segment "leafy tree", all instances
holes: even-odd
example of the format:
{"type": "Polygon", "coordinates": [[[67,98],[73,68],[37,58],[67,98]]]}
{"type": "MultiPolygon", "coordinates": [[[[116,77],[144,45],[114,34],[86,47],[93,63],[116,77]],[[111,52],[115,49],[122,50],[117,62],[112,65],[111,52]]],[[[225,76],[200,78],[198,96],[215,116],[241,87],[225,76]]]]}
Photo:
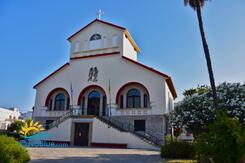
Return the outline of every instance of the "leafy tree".
{"type": "Polygon", "coordinates": [[[203,25],[202,15],[201,8],[204,7],[205,3],[209,0],[184,0],[184,4],[189,6],[196,11],[197,16],[199,25],[199,28],[203,45],[203,47],[205,55],[207,66],[208,69],[210,82],[212,90],[213,102],[214,107],[217,107],[217,97],[215,83],[212,66],[210,54],[207,42],[205,35],[205,33],[203,25]]]}
{"type": "Polygon", "coordinates": [[[214,162],[221,163],[234,163],[240,161],[241,161],[242,157],[245,153],[245,129],[239,122],[239,121],[228,117],[225,113],[219,113],[217,117],[217,118],[213,124],[209,125],[207,132],[200,134],[197,139],[196,147],[199,158],[201,160],[208,158],[214,162]]]}
{"type": "Polygon", "coordinates": [[[9,125],[11,126],[8,127],[8,131],[12,132],[16,132],[19,133],[21,129],[24,125],[25,123],[22,121],[18,120],[16,121],[9,125]]]}
{"type": "Polygon", "coordinates": [[[201,86],[196,87],[198,88],[192,88],[188,90],[185,90],[183,94],[185,96],[191,96],[196,93],[198,94],[202,94],[208,92],[209,91],[209,87],[205,85],[201,85],[201,86]]]}
{"type": "MultiPolygon", "coordinates": [[[[203,86],[191,89],[191,91],[185,91],[185,96],[182,101],[178,102],[175,106],[175,110],[170,114],[171,125],[177,128],[184,128],[188,131],[192,132],[196,136],[207,129],[207,126],[215,120],[215,114],[216,110],[212,106],[212,97],[211,88],[203,86]]],[[[217,107],[223,110],[231,117],[238,119],[240,123],[245,125],[245,84],[235,83],[221,83],[217,88],[217,93],[219,101],[217,107]]]]}

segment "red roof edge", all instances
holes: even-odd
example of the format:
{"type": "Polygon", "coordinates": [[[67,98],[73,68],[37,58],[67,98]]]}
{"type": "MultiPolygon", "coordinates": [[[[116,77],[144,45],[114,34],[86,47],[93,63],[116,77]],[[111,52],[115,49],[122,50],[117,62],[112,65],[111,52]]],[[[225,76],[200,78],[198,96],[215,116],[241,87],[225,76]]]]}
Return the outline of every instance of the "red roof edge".
{"type": "Polygon", "coordinates": [[[69,37],[67,40],[69,40],[79,33],[86,28],[92,24],[97,21],[104,24],[115,27],[122,30],[126,30],[126,28],[120,26],[107,22],[97,19],[94,20],[78,31],[69,37]]]}
{"type": "Polygon", "coordinates": [[[35,85],[33,87],[34,89],[39,85],[55,74],[64,68],[69,65],[69,63],[65,63],[65,64],[53,72],[45,78],[39,82],[35,85]]]}
{"type": "Polygon", "coordinates": [[[138,65],[146,69],[148,69],[148,70],[153,72],[167,79],[166,80],[166,81],[169,88],[172,94],[174,99],[177,98],[177,94],[172,81],[171,77],[161,72],[154,69],[143,64],[133,60],[124,56],[122,56],[122,58],[133,63],[138,65]]]}
{"type": "Polygon", "coordinates": [[[106,53],[96,54],[85,56],[73,57],[69,59],[71,60],[83,59],[88,58],[101,57],[113,55],[118,54],[120,54],[120,51],[115,51],[117,52],[106,53]]]}

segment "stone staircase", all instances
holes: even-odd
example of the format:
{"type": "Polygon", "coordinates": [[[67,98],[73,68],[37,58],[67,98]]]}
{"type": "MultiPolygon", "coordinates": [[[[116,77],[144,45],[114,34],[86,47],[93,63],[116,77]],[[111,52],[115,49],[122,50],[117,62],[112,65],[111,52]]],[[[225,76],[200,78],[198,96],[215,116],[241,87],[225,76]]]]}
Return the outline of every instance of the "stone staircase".
{"type": "Polygon", "coordinates": [[[129,132],[133,134],[142,140],[148,143],[149,144],[153,145],[158,147],[161,146],[162,142],[163,141],[148,132],[138,132],[134,131],[134,126],[132,124],[128,123],[123,123],[120,121],[116,120],[116,118],[107,116],[97,116],[97,120],[98,119],[106,124],[111,127],[115,128],[120,131],[123,132],[129,132]]]}
{"type": "MultiPolygon", "coordinates": [[[[162,140],[153,135],[148,131],[149,132],[138,132],[134,131],[134,125],[133,125],[129,123],[123,123],[115,118],[111,116],[96,116],[97,119],[106,124],[110,127],[114,128],[120,131],[121,132],[127,132],[131,133],[145,142],[154,146],[159,147],[162,145],[162,140]]],[[[57,127],[63,122],[67,119],[75,117],[79,117],[78,116],[72,109],[66,113],[53,122],[45,126],[47,128],[45,129],[50,129],[54,127],[57,127]]]]}

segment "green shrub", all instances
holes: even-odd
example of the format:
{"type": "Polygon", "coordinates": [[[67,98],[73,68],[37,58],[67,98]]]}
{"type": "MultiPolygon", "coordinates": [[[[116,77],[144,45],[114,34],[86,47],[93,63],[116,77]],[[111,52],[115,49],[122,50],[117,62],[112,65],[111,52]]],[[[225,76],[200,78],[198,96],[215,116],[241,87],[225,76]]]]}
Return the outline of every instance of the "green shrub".
{"type": "Polygon", "coordinates": [[[23,148],[14,138],[1,135],[0,136],[0,163],[27,163],[30,159],[30,158],[26,149],[23,148]]]}
{"type": "Polygon", "coordinates": [[[17,140],[20,140],[21,139],[20,134],[16,133],[17,132],[12,132],[5,130],[0,130],[0,135],[5,135],[9,137],[13,137],[17,140]]]}
{"type": "Polygon", "coordinates": [[[183,142],[171,142],[173,143],[166,144],[161,147],[161,156],[164,158],[176,158],[193,159],[195,156],[195,149],[193,145],[189,143],[183,142]]]}
{"type": "Polygon", "coordinates": [[[223,113],[219,113],[214,123],[208,127],[208,131],[198,136],[196,146],[197,153],[199,158],[199,160],[203,160],[203,158],[210,158],[208,159],[215,161],[213,162],[232,163],[239,162],[242,158],[242,157],[245,153],[245,129],[239,122],[239,121],[228,117],[227,115],[223,113]]]}
{"type": "Polygon", "coordinates": [[[176,141],[176,137],[174,136],[173,135],[171,139],[171,134],[168,134],[164,136],[165,144],[168,144],[174,141],[176,141]]]}
{"type": "Polygon", "coordinates": [[[21,129],[25,124],[26,123],[20,120],[18,120],[10,124],[9,128],[8,126],[8,131],[12,132],[16,132],[19,133],[21,129]]]}

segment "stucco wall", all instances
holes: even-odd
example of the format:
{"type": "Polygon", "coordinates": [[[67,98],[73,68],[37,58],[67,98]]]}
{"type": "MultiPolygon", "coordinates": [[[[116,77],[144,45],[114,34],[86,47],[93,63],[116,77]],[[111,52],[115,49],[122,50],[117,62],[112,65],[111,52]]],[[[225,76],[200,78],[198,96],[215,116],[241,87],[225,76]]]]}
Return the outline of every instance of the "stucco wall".
{"type": "Polygon", "coordinates": [[[113,118],[121,122],[121,123],[128,124],[132,124],[130,125],[134,126],[134,121],[137,120],[145,120],[145,132],[150,134],[158,138],[161,143],[164,143],[164,136],[166,132],[166,120],[164,116],[162,115],[147,115],[143,116],[113,116],[113,118]]]}
{"type": "Polygon", "coordinates": [[[65,88],[70,95],[70,85],[72,82],[73,92],[73,104],[76,106],[80,92],[85,88],[90,85],[98,85],[104,89],[106,93],[107,98],[107,102],[109,105],[109,94],[108,90],[109,84],[109,79],[111,82],[111,100],[112,104],[116,104],[116,96],[119,89],[124,85],[129,82],[138,82],[142,84],[146,87],[149,92],[150,96],[150,102],[155,104],[153,105],[156,106],[152,108],[152,114],[164,114],[165,112],[166,106],[165,79],[162,77],[133,63],[121,58],[121,56],[117,54],[103,57],[80,59],[82,60],[72,60],[69,65],[62,70],[51,77],[47,80],[36,87],[37,92],[35,104],[34,116],[38,116],[40,114],[40,110],[44,107],[46,98],[49,93],[54,89],[60,87],[65,88]],[[99,72],[98,75],[98,82],[88,82],[88,75],[90,67],[97,67],[99,72]]]}
{"type": "Polygon", "coordinates": [[[92,142],[95,143],[103,143],[122,144],[127,144],[129,149],[130,148],[149,149],[157,149],[157,148],[145,142],[139,138],[132,134],[127,132],[121,132],[118,130],[111,127],[108,128],[108,125],[102,122],[95,118],[93,122],[92,142]]]}
{"type": "Polygon", "coordinates": [[[125,56],[133,60],[137,61],[137,53],[134,49],[134,48],[130,42],[126,37],[127,36],[123,35],[123,56],[125,56]]]}
{"type": "Polygon", "coordinates": [[[159,149],[149,144],[132,134],[127,132],[121,132],[118,130],[114,128],[110,127],[106,124],[95,118],[91,119],[72,119],[70,118],[61,123],[58,127],[54,127],[49,130],[45,131],[44,132],[48,133],[48,137],[47,137],[42,140],[60,141],[64,141],[69,142],[73,139],[72,135],[72,128],[71,130],[72,123],[92,123],[92,131],[90,131],[92,135],[90,142],[95,143],[102,143],[123,144],[127,144],[129,149],[130,148],[149,149],[159,149]]]}
{"type": "Polygon", "coordinates": [[[123,30],[110,26],[103,24],[99,22],[94,22],[94,23],[90,25],[90,26],[79,33],[74,37],[73,37],[71,41],[70,54],[71,57],[76,57],[90,55],[101,53],[106,53],[118,51],[122,52],[123,44],[123,30]],[[100,34],[102,37],[101,41],[102,41],[101,47],[99,48],[91,49],[89,48],[90,40],[89,42],[90,37],[94,34],[100,34]],[[79,52],[74,53],[74,49],[76,42],[80,42],[79,52]],[[117,42],[115,46],[112,42],[113,36],[117,36],[117,42]]]}
{"type": "Polygon", "coordinates": [[[42,140],[46,140],[61,141],[68,141],[68,142],[70,141],[71,133],[71,119],[68,119],[66,120],[60,124],[59,123],[58,127],[54,127],[46,131],[43,131],[48,133],[48,137],[47,137],[42,140]]]}

